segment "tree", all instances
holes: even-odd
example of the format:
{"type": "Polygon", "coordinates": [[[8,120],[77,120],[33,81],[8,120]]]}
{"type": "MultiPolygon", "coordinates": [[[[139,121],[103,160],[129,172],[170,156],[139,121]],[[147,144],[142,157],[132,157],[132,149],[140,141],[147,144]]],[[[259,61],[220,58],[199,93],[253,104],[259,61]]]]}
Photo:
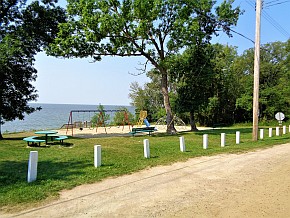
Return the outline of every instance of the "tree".
{"type": "Polygon", "coordinates": [[[235,122],[236,100],[239,95],[240,91],[240,87],[239,78],[236,73],[233,69],[233,64],[237,57],[237,49],[234,47],[225,45],[215,44],[213,46],[214,52],[214,56],[212,60],[214,78],[211,82],[211,96],[209,99],[209,104],[207,108],[210,112],[209,114],[211,118],[207,121],[206,125],[213,125],[219,123],[228,124],[232,124],[235,122]]]}
{"type": "Polygon", "coordinates": [[[99,112],[94,114],[95,115],[91,118],[91,122],[97,126],[99,123],[100,122],[105,122],[101,124],[104,125],[108,125],[108,123],[110,120],[111,119],[109,114],[106,114],[105,109],[103,105],[99,104],[98,108],[96,109],[100,111],[99,112]]]}
{"type": "Polygon", "coordinates": [[[135,82],[131,83],[130,88],[130,92],[129,97],[130,97],[132,101],[131,105],[135,106],[136,110],[137,111],[146,110],[147,112],[147,119],[151,122],[156,122],[159,118],[164,116],[165,110],[163,109],[164,107],[162,94],[160,91],[160,76],[154,71],[156,70],[152,70],[146,75],[152,80],[149,82],[144,84],[143,88],[137,83],[135,82]]]}
{"type": "Polygon", "coordinates": [[[149,63],[157,70],[161,78],[161,91],[163,95],[164,106],[167,114],[167,123],[170,123],[167,129],[168,134],[176,132],[172,121],[173,117],[170,102],[168,88],[168,70],[167,61],[171,55],[177,53],[188,46],[195,44],[197,38],[202,38],[206,41],[210,40],[213,34],[217,34],[217,31],[223,30],[230,35],[230,26],[236,24],[240,12],[239,8],[232,8],[232,0],[222,2],[220,6],[216,7],[214,13],[213,7],[216,1],[208,0],[204,1],[196,0],[99,0],[84,1],[68,0],[67,11],[68,11],[69,21],[60,26],[61,30],[54,44],[49,51],[51,55],[69,58],[76,57],[91,57],[98,62],[102,56],[143,56],[147,60],[145,66],[149,63]]]}
{"type": "Polygon", "coordinates": [[[172,60],[172,65],[170,69],[172,79],[175,79],[177,82],[177,94],[175,106],[176,110],[180,113],[189,112],[189,116],[191,128],[192,131],[197,131],[194,115],[202,104],[205,103],[210,96],[210,82],[213,78],[212,74],[213,71],[211,61],[213,57],[213,53],[210,44],[203,44],[197,45],[187,50],[181,55],[176,55],[172,60]]]}
{"type": "MultiPolygon", "coordinates": [[[[37,74],[37,70],[33,67],[34,61],[34,56],[52,41],[58,31],[57,26],[59,22],[65,22],[65,11],[59,7],[55,6],[55,0],[43,0],[42,4],[38,1],[33,2],[27,6],[25,5],[26,1],[16,0],[12,1],[6,0],[0,2],[0,90],[0,126],[6,121],[11,121],[17,119],[24,119],[24,114],[29,114],[41,108],[34,108],[29,106],[28,102],[36,100],[37,96],[35,88],[30,83],[36,80],[37,74]]],[[[0,127],[0,140],[2,138],[1,129],[0,127]]]]}
{"type": "MultiPolygon", "coordinates": [[[[290,117],[290,112],[289,108],[290,104],[290,90],[289,86],[290,76],[290,64],[289,66],[290,54],[288,49],[287,51],[287,45],[289,44],[290,40],[287,42],[278,42],[268,43],[262,46],[261,47],[260,70],[260,86],[259,109],[260,107],[259,115],[261,119],[268,120],[272,120],[276,112],[281,112],[285,113],[286,117],[290,117]]],[[[252,101],[253,67],[254,49],[249,49],[242,54],[237,60],[235,64],[236,66],[236,71],[240,74],[243,87],[242,93],[237,100],[237,106],[241,113],[246,115],[243,121],[251,121],[252,101]]]]}
{"type": "Polygon", "coordinates": [[[177,86],[176,110],[180,113],[189,112],[189,118],[192,131],[197,131],[195,121],[198,121],[202,125],[212,125],[215,123],[232,123],[234,119],[232,115],[235,108],[235,95],[237,94],[238,86],[236,83],[236,77],[231,68],[233,60],[237,57],[237,53],[235,48],[218,44],[200,43],[186,50],[182,55],[178,55],[172,59],[172,65],[170,69],[172,76],[176,81],[178,85],[177,86]]]}
{"type": "Polygon", "coordinates": [[[129,112],[128,108],[124,107],[119,107],[121,108],[117,109],[121,111],[116,112],[113,118],[113,122],[111,122],[115,125],[131,125],[133,123],[134,119],[134,118],[133,114],[129,112]],[[126,116],[125,114],[126,111],[126,116]]]}

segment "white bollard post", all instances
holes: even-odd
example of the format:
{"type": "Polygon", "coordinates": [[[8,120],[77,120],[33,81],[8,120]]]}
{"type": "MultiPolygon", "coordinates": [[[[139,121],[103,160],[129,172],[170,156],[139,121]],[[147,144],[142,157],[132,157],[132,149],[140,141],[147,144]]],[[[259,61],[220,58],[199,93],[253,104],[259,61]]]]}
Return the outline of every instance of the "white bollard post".
{"type": "Polygon", "coordinates": [[[240,144],[240,131],[236,131],[236,144],[240,144]]]}
{"type": "Polygon", "coordinates": [[[225,135],[226,137],[225,133],[221,133],[221,147],[225,147],[226,140],[225,135]]]}
{"type": "Polygon", "coordinates": [[[180,150],[181,152],[185,152],[186,150],[185,143],[183,135],[182,137],[179,137],[180,141],[180,150]]]}
{"type": "Polygon", "coordinates": [[[283,134],[286,134],[286,126],[283,126],[283,134]]]}
{"type": "Polygon", "coordinates": [[[101,145],[95,145],[94,148],[94,166],[96,167],[100,167],[101,165],[101,145]]]}
{"type": "Polygon", "coordinates": [[[263,139],[264,137],[264,129],[260,129],[260,139],[263,139]]]}
{"type": "Polygon", "coordinates": [[[146,158],[150,158],[150,153],[149,140],[148,139],[144,139],[143,143],[144,145],[144,157],[146,158]]]}
{"type": "Polygon", "coordinates": [[[208,147],[208,134],[204,134],[203,137],[203,149],[207,149],[208,147]]]}
{"type": "Polygon", "coordinates": [[[36,151],[30,151],[28,166],[28,174],[27,179],[28,183],[35,181],[37,177],[37,173],[38,157],[38,152],[36,151]]]}
{"type": "Polygon", "coordinates": [[[272,134],[273,128],[269,128],[269,137],[272,137],[272,134]]]}
{"type": "Polygon", "coordinates": [[[276,127],[276,136],[279,136],[279,127],[276,127]]]}

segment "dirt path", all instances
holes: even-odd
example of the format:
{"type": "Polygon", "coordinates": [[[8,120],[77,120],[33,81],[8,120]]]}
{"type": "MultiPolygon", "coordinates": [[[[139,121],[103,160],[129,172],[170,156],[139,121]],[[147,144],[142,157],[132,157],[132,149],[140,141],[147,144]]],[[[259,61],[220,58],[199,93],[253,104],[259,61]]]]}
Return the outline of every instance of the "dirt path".
{"type": "MultiPolygon", "coordinates": [[[[177,163],[170,166],[161,166],[113,179],[108,179],[96,184],[80,186],[72,190],[63,192],[59,200],[48,205],[14,215],[14,217],[137,217],[276,217],[290,217],[290,144],[283,144],[269,149],[241,154],[218,155],[218,156],[196,158],[182,163],[177,163]]],[[[0,217],[8,217],[13,215],[3,214],[0,217]]]]}

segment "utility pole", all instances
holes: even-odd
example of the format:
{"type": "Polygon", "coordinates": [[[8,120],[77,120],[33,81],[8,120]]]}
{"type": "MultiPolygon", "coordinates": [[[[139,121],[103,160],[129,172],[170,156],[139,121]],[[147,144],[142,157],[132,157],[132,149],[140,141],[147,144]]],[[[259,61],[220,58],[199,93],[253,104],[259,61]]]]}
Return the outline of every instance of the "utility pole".
{"type": "Polygon", "coordinates": [[[256,26],[255,43],[254,62],[254,80],[253,99],[253,125],[252,140],[257,142],[258,138],[258,126],[259,106],[259,84],[260,64],[260,35],[261,23],[260,25],[261,16],[262,0],[256,0],[256,26]]]}

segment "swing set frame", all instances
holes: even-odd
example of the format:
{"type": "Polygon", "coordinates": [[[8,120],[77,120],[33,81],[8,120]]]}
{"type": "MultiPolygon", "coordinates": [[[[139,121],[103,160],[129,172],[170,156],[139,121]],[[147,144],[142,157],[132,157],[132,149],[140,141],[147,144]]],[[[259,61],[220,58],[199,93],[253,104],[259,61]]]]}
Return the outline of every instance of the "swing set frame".
{"type": "Polygon", "coordinates": [[[73,131],[74,127],[73,120],[73,113],[99,113],[98,117],[98,121],[96,124],[96,133],[99,126],[100,127],[104,127],[105,129],[106,134],[107,134],[105,121],[103,112],[107,113],[108,112],[124,112],[123,127],[122,132],[124,129],[125,123],[127,122],[129,126],[129,130],[131,131],[131,125],[130,123],[128,114],[126,110],[71,110],[69,116],[66,133],[66,135],[68,134],[68,130],[71,129],[72,133],[71,136],[73,136],[73,131]]]}

